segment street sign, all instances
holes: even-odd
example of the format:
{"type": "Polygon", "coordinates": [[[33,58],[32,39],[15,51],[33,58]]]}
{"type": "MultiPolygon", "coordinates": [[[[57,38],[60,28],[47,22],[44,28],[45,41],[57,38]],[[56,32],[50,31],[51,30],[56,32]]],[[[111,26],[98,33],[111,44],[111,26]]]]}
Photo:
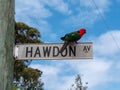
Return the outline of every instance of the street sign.
{"type": "Polygon", "coordinates": [[[93,57],[93,49],[92,42],[82,42],[84,43],[72,44],[68,45],[66,49],[61,53],[59,53],[60,50],[63,44],[61,43],[49,43],[45,44],[47,43],[43,44],[26,44],[16,45],[15,48],[15,58],[18,60],[34,60],[38,59],[40,60],[47,59],[45,60],[53,59],[51,60],[55,59],[53,60],[62,59],[92,59],[93,57]]]}

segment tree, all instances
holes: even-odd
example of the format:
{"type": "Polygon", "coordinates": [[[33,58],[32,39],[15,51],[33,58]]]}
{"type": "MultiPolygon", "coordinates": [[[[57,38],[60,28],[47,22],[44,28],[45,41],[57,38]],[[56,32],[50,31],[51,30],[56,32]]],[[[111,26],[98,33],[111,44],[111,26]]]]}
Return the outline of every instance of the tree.
{"type": "MultiPolygon", "coordinates": [[[[71,88],[67,90],[86,90],[87,88],[87,86],[83,86],[82,83],[83,85],[81,78],[82,77],[78,74],[75,79],[75,83],[71,85],[71,88]]],[[[88,84],[88,82],[85,83],[88,84]]]]}
{"type": "Polygon", "coordinates": [[[17,22],[15,25],[15,44],[26,43],[43,43],[40,39],[41,35],[40,37],[40,33],[36,28],[30,27],[26,24],[22,22],[17,22]]]}
{"type": "MultiPolygon", "coordinates": [[[[28,67],[31,62],[30,60],[16,60],[14,64],[14,85],[19,86],[23,88],[28,90],[32,90],[39,87],[39,90],[43,90],[43,83],[42,83],[40,78],[42,74],[42,71],[28,67]]],[[[26,24],[22,22],[17,22],[15,25],[15,44],[28,43],[43,43],[40,39],[40,32],[35,28],[31,27],[26,24]]]]}
{"type": "MultiPolygon", "coordinates": [[[[37,69],[29,68],[25,68],[24,71],[23,75],[24,79],[23,82],[25,83],[23,84],[25,88],[27,88],[29,90],[34,90],[34,89],[39,87],[44,84],[40,81],[38,81],[38,78],[42,76],[41,75],[42,72],[37,69]]],[[[41,89],[41,90],[43,89],[41,87],[41,89]]],[[[39,89],[39,90],[40,90],[40,89],[39,89]]]]}

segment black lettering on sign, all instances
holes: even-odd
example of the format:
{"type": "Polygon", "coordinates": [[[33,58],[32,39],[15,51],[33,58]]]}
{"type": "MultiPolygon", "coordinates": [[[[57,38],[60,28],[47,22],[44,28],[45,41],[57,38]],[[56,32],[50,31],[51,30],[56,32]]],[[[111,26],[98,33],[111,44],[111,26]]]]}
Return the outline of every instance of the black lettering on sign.
{"type": "Polygon", "coordinates": [[[40,58],[41,56],[40,52],[39,47],[37,47],[34,55],[35,58],[37,54],[40,58]]]}
{"type": "Polygon", "coordinates": [[[26,56],[27,58],[29,53],[29,57],[32,57],[33,49],[33,47],[30,47],[30,51],[29,49],[28,51],[29,47],[26,47],[26,56]]]}
{"type": "Polygon", "coordinates": [[[66,57],[66,56],[68,52],[67,47],[61,54],[61,56],[66,57]]]}
{"type": "Polygon", "coordinates": [[[43,47],[43,51],[44,57],[49,57],[50,56],[51,48],[52,47],[43,47]]]}
{"type": "Polygon", "coordinates": [[[76,56],[76,47],[75,46],[71,47],[73,46],[69,46],[69,56],[76,56]]]}
{"type": "Polygon", "coordinates": [[[90,51],[91,47],[92,46],[84,46],[83,50],[86,54],[87,53],[90,51]]]}
{"type": "Polygon", "coordinates": [[[59,48],[57,46],[53,46],[53,57],[57,57],[59,54],[59,48]]]}

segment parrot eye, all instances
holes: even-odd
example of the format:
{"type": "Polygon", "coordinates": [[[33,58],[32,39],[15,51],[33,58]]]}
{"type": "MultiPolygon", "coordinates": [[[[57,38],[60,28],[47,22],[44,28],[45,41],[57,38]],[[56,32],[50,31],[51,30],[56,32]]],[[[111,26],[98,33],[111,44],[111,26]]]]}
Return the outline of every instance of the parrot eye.
{"type": "Polygon", "coordinates": [[[80,33],[82,31],[78,30],[77,32],[80,33]]]}

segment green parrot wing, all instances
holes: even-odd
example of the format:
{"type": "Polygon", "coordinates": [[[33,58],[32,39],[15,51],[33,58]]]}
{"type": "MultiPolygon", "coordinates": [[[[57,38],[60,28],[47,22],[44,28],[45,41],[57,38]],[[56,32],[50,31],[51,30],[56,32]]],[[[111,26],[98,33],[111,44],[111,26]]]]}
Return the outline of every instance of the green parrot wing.
{"type": "Polygon", "coordinates": [[[76,41],[80,39],[80,34],[77,32],[72,32],[68,34],[67,34],[65,38],[65,41],[71,42],[76,41]]]}

